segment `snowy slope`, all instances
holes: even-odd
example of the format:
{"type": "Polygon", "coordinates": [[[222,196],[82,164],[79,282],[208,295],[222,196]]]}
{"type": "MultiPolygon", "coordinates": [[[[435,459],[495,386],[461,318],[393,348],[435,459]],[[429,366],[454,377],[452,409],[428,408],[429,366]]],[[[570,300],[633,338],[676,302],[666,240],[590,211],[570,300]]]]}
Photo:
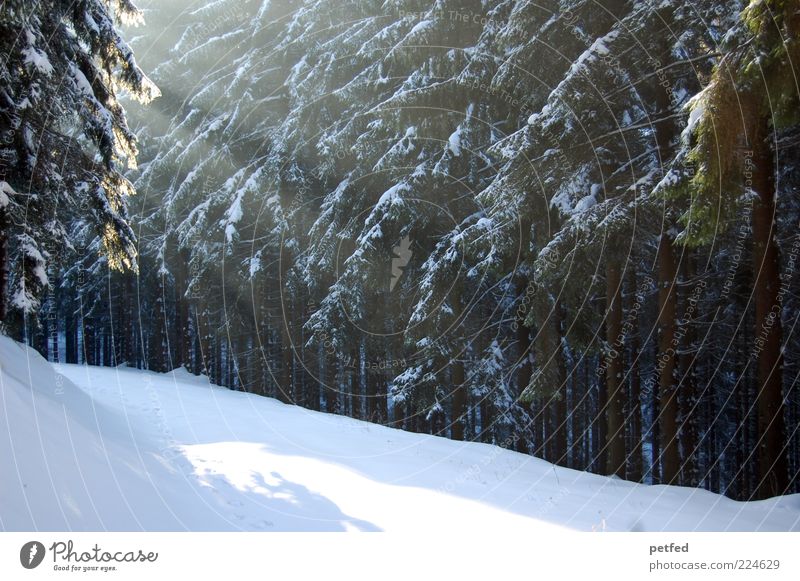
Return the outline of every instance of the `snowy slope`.
{"type": "Polygon", "coordinates": [[[338,416],[313,412],[268,399],[218,388],[181,370],[164,375],[134,370],[62,365],[52,367],[33,351],[0,336],[0,467],[0,529],[7,530],[343,530],[430,530],[527,532],[546,530],[800,530],[800,495],[744,504],[700,490],[661,486],[651,487],[556,467],[540,460],[485,444],[454,442],[441,438],[404,432],[338,416]]]}

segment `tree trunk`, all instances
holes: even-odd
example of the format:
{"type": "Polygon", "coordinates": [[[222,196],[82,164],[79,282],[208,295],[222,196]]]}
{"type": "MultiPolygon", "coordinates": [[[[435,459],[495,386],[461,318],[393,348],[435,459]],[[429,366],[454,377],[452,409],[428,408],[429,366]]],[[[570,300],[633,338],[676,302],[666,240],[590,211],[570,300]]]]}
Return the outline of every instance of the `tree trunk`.
{"type": "Polygon", "coordinates": [[[0,324],[5,325],[7,316],[8,269],[8,220],[4,208],[0,208],[0,324]]]}
{"type": "Polygon", "coordinates": [[[103,328],[102,337],[102,345],[103,347],[102,356],[103,366],[110,367],[114,365],[112,347],[112,336],[108,322],[103,328]]]}
{"type": "Polygon", "coordinates": [[[293,367],[294,363],[292,329],[294,310],[294,302],[288,282],[288,274],[293,258],[285,247],[282,247],[279,254],[279,282],[278,320],[281,336],[281,380],[278,386],[278,399],[283,403],[293,403],[293,384],[294,378],[293,367]]]}
{"type": "MultiPolygon", "coordinates": [[[[530,329],[521,320],[516,321],[518,326],[517,335],[517,343],[518,347],[517,356],[518,361],[517,366],[517,389],[518,395],[524,393],[530,383],[531,377],[531,363],[530,359],[532,350],[532,340],[530,329]]],[[[518,438],[515,448],[517,452],[528,453],[528,444],[523,437],[518,438]]],[[[524,296],[526,286],[519,281],[517,287],[517,296],[524,296]]],[[[533,446],[538,448],[540,443],[541,435],[540,432],[535,435],[533,446]]],[[[533,426],[540,425],[535,417],[533,426]]],[[[540,417],[541,412],[537,411],[537,417],[540,417]]]]}
{"type": "Polygon", "coordinates": [[[463,441],[465,433],[464,425],[466,421],[465,413],[466,411],[466,390],[464,384],[465,378],[463,361],[459,360],[453,360],[450,365],[451,369],[451,385],[453,390],[452,419],[451,437],[455,440],[463,441]]]}
{"type": "Polygon", "coordinates": [[[33,346],[45,359],[49,360],[49,348],[50,320],[48,314],[47,309],[43,309],[33,317],[31,317],[33,330],[32,334],[34,339],[33,346]]]}
{"type": "Polygon", "coordinates": [[[348,396],[350,400],[351,416],[356,419],[363,419],[361,387],[360,382],[360,368],[361,366],[359,345],[352,348],[349,361],[345,363],[345,373],[349,380],[349,385],[348,396]]]}
{"type": "Polygon", "coordinates": [[[196,308],[196,322],[198,329],[199,338],[198,345],[200,366],[204,375],[205,374],[210,382],[214,381],[213,373],[215,365],[214,356],[214,338],[212,334],[210,317],[204,304],[198,301],[196,308]]]}
{"type": "Polygon", "coordinates": [[[532,379],[532,384],[536,391],[533,395],[536,408],[534,423],[537,437],[533,454],[554,463],[559,459],[557,448],[562,444],[556,441],[558,431],[564,420],[562,416],[558,400],[564,397],[563,391],[565,381],[563,372],[563,356],[561,352],[559,307],[550,298],[545,288],[539,287],[530,304],[536,328],[535,338],[532,349],[534,354],[535,374],[532,379]]]}
{"type": "Polygon", "coordinates": [[[83,360],[88,365],[97,365],[96,348],[96,336],[94,319],[91,317],[83,317],[83,330],[82,334],[83,342],[83,360]]]}
{"type": "Polygon", "coordinates": [[[320,367],[320,376],[322,395],[321,410],[327,413],[336,413],[336,404],[338,388],[336,382],[336,361],[334,357],[328,355],[322,346],[319,351],[320,367]]]}
{"type": "Polygon", "coordinates": [[[608,309],[606,317],[606,341],[609,347],[616,349],[607,354],[607,363],[606,378],[607,394],[606,417],[607,421],[606,446],[607,450],[606,465],[606,473],[624,478],[626,457],[625,453],[624,402],[622,383],[622,351],[623,346],[619,340],[622,334],[621,276],[619,263],[612,258],[606,265],[606,293],[608,304],[608,309]]]}
{"type": "MultiPolygon", "coordinates": [[[[467,395],[466,391],[464,362],[465,352],[458,352],[463,343],[459,341],[455,348],[450,364],[450,386],[452,390],[452,409],[451,438],[460,441],[465,440],[465,425],[467,421],[466,412],[467,395]]],[[[451,300],[455,317],[455,324],[458,328],[463,329],[463,323],[462,319],[463,309],[461,291],[462,280],[456,280],[451,295],[451,300]]]]}
{"type": "Polygon", "coordinates": [[[782,301],[778,246],[775,237],[775,220],[776,212],[773,155],[767,142],[769,135],[768,117],[758,117],[750,141],[753,157],[753,188],[758,195],[753,207],[753,253],[755,278],[755,343],[757,351],[757,383],[756,406],[758,413],[758,484],[755,491],[755,498],[765,498],[785,493],[788,486],[788,472],[784,434],[784,408],[782,390],[782,301]]]}
{"type": "Polygon", "coordinates": [[[683,277],[686,290],[682,299],[684,315],[682,323],[684,334],[683,346],[678,357],[679,377],[679,402],[681,411],[680,430],[680,439],[682,454],[680,482],[685,486],[697,487],[702,479],[699,468],[698,423],[698,416],[701,410],[695,377],[694,360],[696,351],[695,338],[695,319],[698,307],[697,302],[698,296],[693,296],[695,286],[689,284],[694,278],[693,263],[688,253],[682,263],[683,277]]]}
{"type": "Polygon", "coordinates": [[[595,416],[590,413],[592,400],[591,394],[592,390],[590,370],[591,367],[590,362],[591,356],[584,350],[580,358],[583,371],[582,376],[584,389],[587,395],[581,394],[580,400],[581,402],[580,407],[581,411],[578,417],[580,421],[579,429],[576,432],[581,439],[581,460],[579,466],[579,470],[589,471],[592,467],[593,458],[592,451],[593,419],[595,416]]]}
{"type": "Polygon", "coordinates": [[[130,273],[124,273],[122,283],[122,296],[120,302],[120,314],[117,326],[119,330],[117,334],[118,339],[121,343],[118,347],[119,356],[118,360],[118,364],[123,362],[130,366],[134,366],[132,345],[133,339],[133,322],[136,318],[132,316],[133,310],[131,306],[133,298],[133,286],[134,276],[130,273]]]}
{"type": "Polygon", "coordinates": [[[183,251],[179,254],[180,260],[175,270],[176,274],[175,278],[176,322],[175,327],[177,335],[175,350],[175,366],[183,366],[188,369],[191,365],[190,358],[191,345],[190,340],[189,303],[186,270],[186,266],[188,258],[183,251]]]}
{"type": "Polygon", "coordinates": [[[165,326],[163,296],[163,276],[159,276],[154,307],[152,322],[153,326],[149,344],[149,363],[148,368],[154,371],[161,372],[166,371],[166,365],[164,357],[165,337],[165,326]]]}
{"type": "MultiPolygon", "coordinates": [[[[368,365],[365,374],[366,406],[367,408],[367,421],[374,423],[380,423],[380,415],[378,403],[378,392],[379,374],[377,370],[371,370],[368,365]]],[[[369,356],[366,361],[370,361],[369,356]]]]}
{"type": "Polygon", "coordinates": [[[293,362],[291,341],[288,327],[289,323],[287,313],[283,313],[279,323],[281,327],[281,348],[282,370],[280,384],[278,387],[278,398],[281,402],[288,403],[292,402],[292,392],[293,362]]]}
{"type": "Polygon", "coordinates": [[[666,234],[661,236],[658,252],[659,306],[658,324],[659,328],[659,352],[656,365],[659,370],[659,383],[658,387],[661,479],[662,484],[677,484],[680,466],[677,433],[678,401],[674,377],[675,373],[675,353],[677,346],[675,334],[677,269],[671,239],[666,234]]]}
{"type": "Polygon", "coordinates": [[[220,330],[222,326],[218,325],[215,328],[213,344],[215,366],[214,364],[213,382],[217,385],[224,386],[226,382],[225,379],[225,367],[228,359],[224,357],[223,349],[223,345],[226,340],[226,336],[223,331],[220,330]]]}
{"type": "Polygon", "coordinates": [[[591,455],[592,465],[595,471],[602,474],[606,472],[608,453],[608,448],[607,444],[608,436],[608,427],[605,417],[608,399],[607,375],[601,377],[598,371],[607,365],[607,355],[601,353],[598,358],[596,370],[597,370],[599,378],[597,382],[597,398],[594,417],[592,423],[592,446],[591,455]]]}
{"type": "Polygon", "coordinates": [[[550,404],[552,416],[552,443],[550,457],[551,462],[564,466],[568,466],[567,435],[567,423],[568,419],[567,406],[567,383],[566,360],[562,342],[563,338],[563,308],[560,302],[556,302],[553,307],[552,324],[555,342],[553,355],[554,359],[553,363],[556,374],[557,390],[550,404]]]}
{"type": "Polygon", "coordinates": [[[641,379],[640,371],[641,341],[639,335],[639,313],[643,300],[643,295],[637,287],[636,269],[630,269],[629,285],[633,303],[630,307],[630,312],[635,314],[632,323],[632,328],[629,339],[630,345],[630,384],[627,414],[627,421],[630,441],[627,474],[629,480],[640,482],[643,477],[642,446],[641,379]]]}
{"type": "Polygon", "coordinates": [[[78,363],[78,346],[77,327],[75,317],[73,310],[73,302],[67,301],[65,308],[65,362],[69,364],[74,364],[78,363]]]}

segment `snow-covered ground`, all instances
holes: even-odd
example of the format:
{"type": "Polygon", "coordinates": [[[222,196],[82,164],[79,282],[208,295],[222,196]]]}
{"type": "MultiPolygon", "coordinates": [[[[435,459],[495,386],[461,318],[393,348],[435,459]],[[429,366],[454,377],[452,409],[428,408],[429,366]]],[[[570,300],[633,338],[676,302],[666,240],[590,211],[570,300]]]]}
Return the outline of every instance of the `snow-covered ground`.
{"type": "Polygon", "coordinates": [[[484,444],[455,442],[442,438],[403,432],[343,417],[304,410],[269,399],[216,387],[184,371],[162,374],[132,370],[65,365],[51,366],[33,351],[0,336],[0,530],[173,530],[354,531],[429,530],[527,532],[562,529],[619,531],[704,530],[800,530],[800,495],[744,504],[701,490],[662,486],[645,486],[557,467],[538,459],[484,444]]]}

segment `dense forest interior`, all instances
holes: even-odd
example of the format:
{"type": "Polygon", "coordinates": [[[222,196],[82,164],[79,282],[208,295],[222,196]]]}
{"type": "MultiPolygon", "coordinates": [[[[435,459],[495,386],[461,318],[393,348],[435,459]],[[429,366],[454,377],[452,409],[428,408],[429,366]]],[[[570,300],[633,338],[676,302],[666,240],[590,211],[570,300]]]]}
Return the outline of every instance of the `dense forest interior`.
{"type": "Polygon", "coordinates": [[[167,371],[181,366],[222,386],[414,432],[496,444],[563,466],[645,483],[701,487],[743,501],[800,491],[800,358],[798,253],[800,249],[800,1],[564,0],[138,0],[140,11],[127,0],[9,0],[0,4],[0,309],[3,333],[29,344],[51,361],[167,371]]]}

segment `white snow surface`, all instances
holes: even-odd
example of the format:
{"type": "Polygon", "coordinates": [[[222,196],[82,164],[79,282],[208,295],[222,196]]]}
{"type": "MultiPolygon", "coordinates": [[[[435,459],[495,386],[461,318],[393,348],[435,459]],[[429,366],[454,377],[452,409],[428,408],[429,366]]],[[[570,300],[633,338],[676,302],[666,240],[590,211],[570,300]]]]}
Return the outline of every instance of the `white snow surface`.
{"type": "Polygon", "coordinates": [[[541,460],[486,444],[457,442],[438,437],[409,433],[335,415],[313,412],[267,398],[219,388],[182,370],[161,374],[130,369],[50,364],[31,349],[0,336],[0,530],[89,530],[448,531],[484,534],[576,530],[586,531],[735,530],[800,530],[800,494],[744,504],[701,490],[664,486],[646,486],[554,466],[541,460]]]}
{"type": "Polygon", "coordinates": [[[42,74],[48,77],[52,75],[54,68],[50,62],[46,54],[40,50],[31,46],[23,49],[22,52],[25,56],[25,63],[31,65],[35,68],[42,74]]]}

